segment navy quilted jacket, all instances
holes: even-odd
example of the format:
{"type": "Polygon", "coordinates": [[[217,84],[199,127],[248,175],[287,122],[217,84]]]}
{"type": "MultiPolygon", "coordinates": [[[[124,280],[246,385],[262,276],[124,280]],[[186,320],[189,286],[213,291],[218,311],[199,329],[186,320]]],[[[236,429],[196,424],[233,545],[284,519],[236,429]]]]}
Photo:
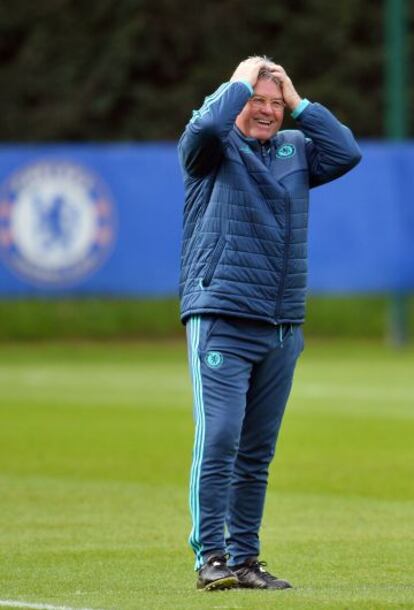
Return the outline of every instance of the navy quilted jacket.
{"type": "Polygon", "coordinates": [[[185,322],[188,317],[195,314],[230,315],[266,321],[275,324],[304,322],[307,273],[308,189],[328,182],[346,173],[360,161],[361,154],[350,130],[344,126],[322,105],[310,102],[296,118],[301,130],[281,130],[265,145],[241,134],[234,122],[252,93],[243,81],[223,84],[194,114],[179,142],[179,155],[184,176],[185,198],[180,287],[181,319],[185,322]]]}

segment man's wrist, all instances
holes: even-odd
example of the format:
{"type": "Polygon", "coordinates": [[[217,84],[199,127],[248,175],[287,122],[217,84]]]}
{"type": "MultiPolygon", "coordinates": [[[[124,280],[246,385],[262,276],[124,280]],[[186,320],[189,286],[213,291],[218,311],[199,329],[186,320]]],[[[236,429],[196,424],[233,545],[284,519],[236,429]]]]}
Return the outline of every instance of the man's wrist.
{"type": "Polygon", "coordinates": [[[310,103],[310,101],[306,98],[302,98],[304,99],[300,99],[299,103],[297,103],[291,112],[291,115],[293,119],[297,119],[303,111],[310,103]]]}

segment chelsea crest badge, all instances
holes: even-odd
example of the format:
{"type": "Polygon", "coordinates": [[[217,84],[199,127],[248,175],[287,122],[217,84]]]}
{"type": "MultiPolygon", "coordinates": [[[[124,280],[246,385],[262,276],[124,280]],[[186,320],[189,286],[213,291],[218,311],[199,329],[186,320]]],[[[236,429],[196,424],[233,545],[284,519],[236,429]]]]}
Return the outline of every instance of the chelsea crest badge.
{"type": "Polygon", "coordinates": [[[0,255],[5,264],[18,275],[33,284],[49,288],[58,288],[75,284],[96,270],[109,255],[115,240],[116,228],[114,204],[108,189],[101,179],[89,170],[75,163],[51,159],[33,163],[13,173],[0,187],[0,255]]]}

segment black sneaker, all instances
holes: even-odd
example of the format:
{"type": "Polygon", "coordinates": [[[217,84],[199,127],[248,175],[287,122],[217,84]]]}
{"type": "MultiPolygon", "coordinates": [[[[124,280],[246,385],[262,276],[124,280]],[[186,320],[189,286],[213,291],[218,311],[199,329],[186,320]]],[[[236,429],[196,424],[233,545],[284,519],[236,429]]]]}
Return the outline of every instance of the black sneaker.
{"type": "Polygon", "coordinates": [[[238,579],[239,587],[243,588],[262,589],[283,589],[292,588],[292,585],[288,581],[282,580],[274,576],[264,569],[266,562],[258,561],[255,557],[247,560],[242,564],[232,568],[238,579]]]}
{"type": "Polygon", "coordinates": [[[197,588],[201,590],[219,590],[231,588],[237,586],[238,580],[234,573],[227,567],[226,557],[222,555],[210,555],[206,562],[199,570],[199,577],[197,583],[197,588]]]}

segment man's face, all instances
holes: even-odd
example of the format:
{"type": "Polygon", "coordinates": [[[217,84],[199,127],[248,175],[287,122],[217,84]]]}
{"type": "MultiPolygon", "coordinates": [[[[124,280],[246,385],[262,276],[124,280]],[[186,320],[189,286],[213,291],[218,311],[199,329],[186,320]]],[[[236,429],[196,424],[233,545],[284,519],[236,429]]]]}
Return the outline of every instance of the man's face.
{"type": "Polygon", "coordinates": [[[244,135],[255,138],[263,142],[271,138],[280,128],[283,120],[284,112],[284,102],[280,86],[271,80],[267,79],[259,79],[256,85],[252,96],[236,119],[236,125],[244,135]]]}

